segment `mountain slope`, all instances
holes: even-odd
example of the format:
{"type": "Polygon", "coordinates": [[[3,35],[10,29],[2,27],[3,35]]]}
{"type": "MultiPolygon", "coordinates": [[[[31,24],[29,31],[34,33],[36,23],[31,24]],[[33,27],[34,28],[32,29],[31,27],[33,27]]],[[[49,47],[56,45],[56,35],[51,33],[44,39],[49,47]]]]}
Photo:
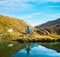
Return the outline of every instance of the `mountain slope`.
{"type": "MultiPolygon", "coordinates": [[[[2,16],[2,15],[0,15],[0,38],[4,38],[4,40],[7,39],[9,40],[14,38],[15,39],[21,37],[21,35],[23,35],[26,32],[26,28],[28,24],[22,20],[19,19],[13,18],[7,16],[2,16]],[[9,38],[9,39],[8,38],[9,38]]],[[[32,31],[34,29],[31,25],[29,25],[32,31]]],[[[2,39],[3,40],[3,39],[2,39]]]]}
{"type": "Polygon", "coordinates": [[[4,29],[5,30],[6,29],[7,30],[11,28],[12,29],[15,31],[21,32],[19,31],[24,31],[24,30],[27,25],[23,20],[18,20],[20,19],[13,18],[6,16],[0,16],[0,28],[4,29]],[[17,29],[16,30],[16,28],[17,28],[17,29]],[[23,30],[23,28],[24,28],[24,29],[23,30]]]}
{"type": "Polygon", "coordinates": [[[60,18],[57,19],[52,21],[48,21],[48,22],[41,25],[35,27],[38,28],[39,30],[43,29],[41,30],[46,30],[47,31],[51,34],[54,33],[55,34],[59,34],[60,36],[60,18]]]}
{"type": "Polygon", "coordinates": [[[38,28],[45,28],[50,27],[55,25],[60,24],[60,18],[57,19],[52,21],[49,21],[41,25],[35,26],[38,28]]]}

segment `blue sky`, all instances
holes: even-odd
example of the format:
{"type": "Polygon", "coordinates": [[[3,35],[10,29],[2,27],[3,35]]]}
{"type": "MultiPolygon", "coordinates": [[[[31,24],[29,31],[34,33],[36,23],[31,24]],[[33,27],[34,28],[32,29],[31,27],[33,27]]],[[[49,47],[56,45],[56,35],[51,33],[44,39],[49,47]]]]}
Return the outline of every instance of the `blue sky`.
{"type": "Polygon", "coordinates": [[[60,18],[60,0],[0,0],[0,15],[4,15],[13,17],[21,19],[25,21],[33,26],[34,26],[44,23],[48,21],[54,20],[58,18],[60,18]]]}

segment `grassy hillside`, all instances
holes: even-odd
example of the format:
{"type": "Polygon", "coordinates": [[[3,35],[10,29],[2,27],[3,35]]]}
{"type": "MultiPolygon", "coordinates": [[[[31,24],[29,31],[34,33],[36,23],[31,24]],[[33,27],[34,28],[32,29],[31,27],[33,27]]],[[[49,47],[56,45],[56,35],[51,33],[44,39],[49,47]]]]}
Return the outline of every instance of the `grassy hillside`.
{"type": "Polygon", "coordinates": [[[21,34],[21,31],[24,32],[27,25],[23,20],[18,20],[20,19],[13,18],[6,16],[0,16],[0,27],[1,31],[0,32],[5,31],[9,29],[13,29],[15,33],[16,32],[20,32],[21,34]],[[24,29],[23,30],[23,28],[24,28],[24,29]]]}
{"type": "Polygon", "coordinates": [[[55,34],[51,34],[46,30],[40,29],[40,30],[32,27],[32,26],[28,24],[22,20],[14,18],[8,17],[9,16],[4,16],[0,15],[0,42],[6,41],[10,42],[8,41],[16,40],[20,42],[45,42],[43,41],[47,42],[51,41],[49,42],[54,41],[56,40],[57,42],[59,40],[60,42],[60,35],[55,34]],[[29,25],[31,29],[31,37],[28,37],[26,34],[26,29],[27,25],[29,25]]]}
{"type": "MultiPolygon", "coordinates": [[[[4,40],[9,40],[15,38],[13,39],[19,38],[25,33],[26,29],[26,28],[28,24],[25,23],[27,22],[23,22],[25,21],[19,19],[13,18],[6,16],[4,16],[0,15],[0,40],[1,38],[4,42],[4,40]]],[[[30,25],[31,29],[32,31],[33,29],[30,25]]]]}

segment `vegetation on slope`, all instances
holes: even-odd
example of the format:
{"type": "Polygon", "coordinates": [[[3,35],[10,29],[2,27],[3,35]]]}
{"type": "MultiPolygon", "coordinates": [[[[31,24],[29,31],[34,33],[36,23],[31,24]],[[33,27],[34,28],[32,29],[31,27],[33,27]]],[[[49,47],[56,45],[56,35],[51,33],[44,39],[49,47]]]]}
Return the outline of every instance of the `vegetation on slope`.
{"type": "Polygon", "coordinates": [[[15,39],[21,37],[22,34],[25,33],[26,28],[27,26],[26,22],[22,21],[24,20],[18,20],[20,19],[13,18],[6,16],[4,16],[0,15],[0,40],[1,38],[4,42],[4,40],[9,40],[14,38],[15,39]]]}
{"type": "Polygon", "coordinates": [[[50,32],[47,34],[51,33],[49,34],[56,34],[60,35],[60,18],[56,19],[58,20],[48,21],[48,22],[38,26],[36,26],[37,29],[42,30],[48,32],[46,31],[50,32]]]}
{"type": "Polygon", "coordinates": [[[26,28],[28,24],[22,20],[14,18],[8,17],[9,16],[4,16],[0,15],[0,42],[3,41],[7,41],[16,40],[20,42],[42,42],[40,41],[45,42],[43,41],[47,42],[49,41],[53,41],[57,40],[55,41],[60,40],[60,35],[55,34],[51,34],[47,31],[49,30],[45,30],[41,29],[40,30],[32,27],[32,26],[29,25],[31,29],[31,36],[29,37],[27,36],[25,30],[26,32],[26,28]]]}

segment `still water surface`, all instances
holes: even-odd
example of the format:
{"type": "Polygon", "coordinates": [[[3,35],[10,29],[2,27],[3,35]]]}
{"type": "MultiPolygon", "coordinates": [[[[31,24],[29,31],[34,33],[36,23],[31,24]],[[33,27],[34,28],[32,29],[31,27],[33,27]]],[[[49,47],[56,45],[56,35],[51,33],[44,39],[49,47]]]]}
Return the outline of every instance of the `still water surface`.
{"type": "Polygon", "coordinates": [[[14,54],[10,56],[12,57],[60,57],[60,44],[42,44],[30,43],[32,44],[28,44],[23,48],[14,54]]]}

